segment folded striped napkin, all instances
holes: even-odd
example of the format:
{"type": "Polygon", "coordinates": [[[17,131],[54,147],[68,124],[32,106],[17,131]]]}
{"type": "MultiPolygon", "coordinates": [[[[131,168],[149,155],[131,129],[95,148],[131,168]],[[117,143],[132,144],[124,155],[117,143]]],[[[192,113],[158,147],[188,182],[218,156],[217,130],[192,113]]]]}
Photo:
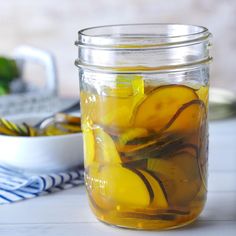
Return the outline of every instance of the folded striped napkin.
{"type": "Polygon", "coordinates": [[[66,172],[41,175],[32,175],[30,176],[20,172],[16,171],[4,166],[0,165],[0,205],[1,205],[35,197],[62,190],[66,189],[83,184],[84,183],[83,172],[83,168],[78,168],[75,170],[66,172]]]}

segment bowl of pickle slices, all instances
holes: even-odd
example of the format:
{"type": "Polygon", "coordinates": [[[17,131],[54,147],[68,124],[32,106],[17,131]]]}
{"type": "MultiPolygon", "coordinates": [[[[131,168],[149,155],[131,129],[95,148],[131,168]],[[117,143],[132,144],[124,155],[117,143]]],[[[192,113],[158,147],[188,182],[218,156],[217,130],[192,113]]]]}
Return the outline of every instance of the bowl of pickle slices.
{"type": "Polygon", "coordinates": [[[8,166],[20,171],[28,173],[37,173],[58,172],[72,169],[83,164],[83,142],[81,130],[81,123],[80,116],[73,114],[58,113],[55,115],[44,119],[45,115],[33,115],[9,117],[6,119],[0,117],[0,148],[1,152],[0,159],[0,164],[8,166]]]}

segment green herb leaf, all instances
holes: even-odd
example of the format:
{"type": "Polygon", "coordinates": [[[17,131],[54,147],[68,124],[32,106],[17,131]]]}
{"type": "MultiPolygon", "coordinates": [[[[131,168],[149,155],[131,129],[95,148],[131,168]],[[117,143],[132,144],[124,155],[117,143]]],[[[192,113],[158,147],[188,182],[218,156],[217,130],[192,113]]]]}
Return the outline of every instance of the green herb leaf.
{"type": "Polygon", "coordinates": [[[0,57],[0,81],[8,82],[9,83],[16,78],[19,77],[19,73],[20,74],[15,60],[4,57],[0,57]]]}

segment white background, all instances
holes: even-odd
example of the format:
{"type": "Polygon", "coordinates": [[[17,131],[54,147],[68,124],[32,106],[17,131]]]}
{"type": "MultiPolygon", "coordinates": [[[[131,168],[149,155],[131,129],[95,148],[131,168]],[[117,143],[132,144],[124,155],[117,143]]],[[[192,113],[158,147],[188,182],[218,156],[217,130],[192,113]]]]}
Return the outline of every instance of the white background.
{"type": "MultiPolygon", "coordinates": [[[[213,85],[219,86],[231,89],[236,92],[236,68],[235,64],[236,58],[236,0],[120,0],[42,0],[38,1],[30,0],[0,0],[0,53],[10,54],[15,47],[21,44],[28,44],[52,51],[55,55],[59,66],[60,90],[60,95],[73,96],[78,96],[78,81],[77,70],[74,65],[74,61],[77,55],[77,50],[73,43],[77,37],[77,31],[82,28],[87,27],[106,24],[150,22],[170,22],[194,24],[202,25],[208,27],[214,36],[213,41],[214,46],[213,51],[214,61],[212,67],[211,81],[213,85]]],[[[41,74],[37,73],[30,73],[30,80],[40,78],[41,74]]]]}

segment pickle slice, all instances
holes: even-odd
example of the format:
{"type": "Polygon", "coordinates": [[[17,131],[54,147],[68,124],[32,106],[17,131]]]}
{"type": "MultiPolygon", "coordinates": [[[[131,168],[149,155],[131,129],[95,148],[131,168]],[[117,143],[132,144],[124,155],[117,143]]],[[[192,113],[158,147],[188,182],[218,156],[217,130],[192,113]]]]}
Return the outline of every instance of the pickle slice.
{"type": "Polygon", "coordinates": [[[20,135],[16,132],[1,125],[1,122],[0,125],[0,134],[3,135],[18,136],[20,135]]]}
{"type": "Polygon", "coordinates": [[[90,129],[84,129],[83,133],[83,137],[84,153],[84,162],[85,168],[91,165],[95,160],[95,144],[93,131],[90,129]]]}
{"type": "Polygon", "coordinates": [[[167,209],[168,207],[167,196],[165,192],[165,190],[162,183],[161,182],[157,177],[150,172],[146,170],[139,170],[145,177],[148,181],[152,188],[154,195],[153,199],[149,206],[150,208],[161,209],[167,209]]]}
{"type": "Polygon", "coordinates": [[[110,135],[105,132],[102,128],[96,128],[95,130],[94,128],[95,146],[95,159],[100,163],[115,163],[119,164],[121,162],[119,154],[117,150],[114,142],[110,136],[110,135]]]}
{"type": "Polygon", "coordinates": [[[64,135],[68,134],[69,132],[59,128],[58,127],[56,124],[49,124],[49,125],[45,127],[45,128],[41,130],[41,135],[48,136],[64,135]]]}
{"type": "Polygon", "coordinates": [[[122,127],[130,127],[130,122],[132,115],[133,109],[139,101],[143,98],[144,94],[144,82],[141,76],[125,75],[118,75],[116,79],[116,84],[114,88],[110,88],[104,89],[104,93],[107,95],[102,98],[101,104],[104,114],[100,118],[101,124],[106,125],[112,125],[122,127]]]}
{"type": "Polygon", "coordinates": [[[142,146],[146,146],[147,145],[146,143],[151,141],[152,142],[153,141],[153,137],[150,136],[148,131],[145,129],[141,128],[137,128],[133,127],[135,128],[126,129],[125,131],[116,133],[116,136],[113,135],[113,138],[115,142],[117,149],[120,152],[124,152],[133,150],[141,148],[142,146]]]}
{"type": "Polygon", "coordinates": [[[191,154],[184,151],[176,153],[171,156],[165,158],[149,159],[147,165],[148,170],[154,172],[161,180],[164,186],[167,193],[169,203],[174,207],[183,206],[187,206],[194,198],[197,194],[201,186],[201,178],[198,165],[197,158],[191,154]]]}
{"type": "Polygon", "coordinates": [[[193,100],[189,102],[182,105],[169,121],[163,129],[164,130],[169,132],[190,133],[197,132],[205,121],[206,119],[206,109],[204,103],[200,100],[193,100]]]}
{"type": "Polygon", "coordinates": [[[103,86],[101,91],[97,91],[89,92],[81,91],[80,95],[83,113],[83,117],[89,117],[93,122],[93,123],[105,126],[130,127],[131,125],[130,121],[133,113],[134,108],[139,101],[143,99],[144,95],[144,82],[141,76],[125,75],[125,76],[118,75],[115,81],[110,81],[110,86],[103,86]]]}
{"type": "Polygon", "coordinates": [[[196,92],[200,100],[202,100],[206,105],[207,107],[208,103],[208,98],[209,90],[209,86],[201,86],[196,92]]]}
{"type": "Polygon", "coordinates": [[[121,153],[121,156],[125,158],[133,158],[133,160],[139,159],[143,159],[156,158],[165,157],[177,150],[179,150],[183,144],[184,140],[182,137],[179,138],[173,135],[170,135],[166,137],[165,136],[160,138],[153,142],[140,146],[140,148],[133,150],[132,149],[123,153],[121,153]]]}
{"type": "Polygon", "coordinates": [[[180,85],[165,85],[167,86],[162,86],[153,91],[137,106],[133,121],[135,127],[140,127],[149,129],[153,129],[157,132],[167,125],[168,122],[179,109],[182,105],[193,100],[198,99],[198,97],[194,90],[186,86],[180,85]]]}
{"type": "Polygon", "coordinates": [[[7,120],[3,118],[0,118],[0,134],[14,136],[30,136],[30,133],[27,127],[23,124],[24,125],[19,125],[7,120]]]}
{"type": "Polygon", "coordinates": [[[148,131],[146,129],[140,128],[134,128],[136,127],[128,129],[127,130],[119,135],[118,134],[117,140],[118,138],[117,142],[120,146],[124,146],[125,145],[131,141],[137,138],[144,138],[148,136],[148,131]]]}
{"type": "Polygon", "coordinates": [[[99,177],[101,183],[105,185],[101,194],[105,196],[108,200],[109,199],[117,204],[125,205],[129,207],[147,207],[150,203],[153,197],[150,188],[148,181],[134,170],[125,168],[118,165],[108,165],[103,167],[102,166],[99,177]]]}

